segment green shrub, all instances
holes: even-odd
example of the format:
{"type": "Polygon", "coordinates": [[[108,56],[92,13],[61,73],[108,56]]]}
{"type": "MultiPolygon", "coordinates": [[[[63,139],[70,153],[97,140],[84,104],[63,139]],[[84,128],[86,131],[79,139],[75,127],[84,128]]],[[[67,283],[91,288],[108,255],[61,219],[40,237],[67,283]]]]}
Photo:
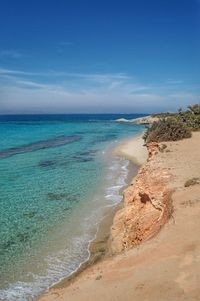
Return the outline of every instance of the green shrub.
{"type": "Polygon", "coordinates": [[[152,114],[153,117],[157,117],[162,119],[163,118],[172,117],[176,116],[177,113],[165,112],[160,112],[162,113],[158,113],[152,114]]]}
{"type": "Polygon", "coordinates": [[[183,123],[189,128],[193,131],[197,131],[200,130],[200,104],[196,104],[188,106],[188,110],[184,111],[180,108],[177,113],[166,112],[162,113],[153,114],[152,116],[159,117],[157,118],[163,119],[170,118],[174,118],[178,121],[182,122],[183,123]]]}
{"type": "Polygon", "coordinates": [[[194,104],[196,105],[192,105],[188,106],[189,110],[195,115],[200,115],[200,104],[194,104]]]}
{"type": "Polygon", "coordinates": [[[190,109],[186,111],[178,111],[180,112],[176,114],[175,118],[179,121],[183,122],[187,127],[194,131],[200,130],[200,105],[197,104],[195,105],[187,107],[190,109]]]}
{"type": "Polygon", "coordinates": [[[154,114],[153,116],[160,117],[160,122],[154,122],[151,126],[147,128],[147,130],[144,135],[144,139],[147,143],[153,141],[157,142],[168,141],[173,141],[191,137],[191,131],[196,131],[200,130],[200,104],[196,104],[188,106],[188,110],[184,111],[180,108],[177,113],[170,113],[170,112],[154,114]]]}
{"type": "Polygon", "coordinates": [[[154,123],[149,127],[147,129],[143,137],[143,138],[147,143],[152,142],[173,141],[180,140],[184,138],[188,138],[191,137],[191,132],[183,122],[179,121],[175,118],[171,118],[166,118],[154,123]]]}

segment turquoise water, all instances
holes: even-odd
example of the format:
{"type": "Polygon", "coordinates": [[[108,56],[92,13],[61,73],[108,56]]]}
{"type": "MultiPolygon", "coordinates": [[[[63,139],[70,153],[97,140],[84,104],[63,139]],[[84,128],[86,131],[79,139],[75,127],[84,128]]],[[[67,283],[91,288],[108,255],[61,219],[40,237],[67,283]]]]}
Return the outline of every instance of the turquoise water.
{"type": "Polygon", "coordinates": [[[138,125],[117,123],[111,120],[120,116],[110,115],[71,115],[67,116],[26,116],[0,117],[0,209],[0,300],[18,301],[32,300],[54,283],[65,277],[78,268],[80,264],[89,257],[88,244],[94,238],[98,224],[108,207],[112,206],[121,201],[120,189],[125,185],[128,171],[128,162],[122,158],[114,157],[109,150],[121,139],[135,135],[142,131],[143,127],[138,125]]]}

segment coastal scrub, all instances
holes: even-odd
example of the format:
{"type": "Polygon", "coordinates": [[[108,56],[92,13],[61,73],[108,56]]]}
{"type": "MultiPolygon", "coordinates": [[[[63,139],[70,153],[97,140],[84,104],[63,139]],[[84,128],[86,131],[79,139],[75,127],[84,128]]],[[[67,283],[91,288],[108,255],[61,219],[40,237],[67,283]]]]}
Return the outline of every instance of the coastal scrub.
{"type": "Polygon", "coordinates": [[[184,138],[190,138],[191,136],[191,132],[189,128],[182,122],[176,120],[176,119],[172,118],[168,118],[166,119],[162,119],[157,122],[154,122],[151,127],[148,127],[143,137],[146,143],[152,142],[173,141],[180,140],[184,138]]]}
{"type": "Polygon", "coordinates": [[[188,110],[184,111],[181,109],[176,113],[168,113],[170,112],[164,113],[155,114],[152,116],[160,118],[160,120],[156,121],[150,126],[148,126],[146,131],[143,137],[146,143],[153,142],[171,141],[175,141],[180,140],[184,138],[191,138],[191,131],[196,131],[200,130],[200,104],[194,104],[196,105],[188,106],[188,110]]]}

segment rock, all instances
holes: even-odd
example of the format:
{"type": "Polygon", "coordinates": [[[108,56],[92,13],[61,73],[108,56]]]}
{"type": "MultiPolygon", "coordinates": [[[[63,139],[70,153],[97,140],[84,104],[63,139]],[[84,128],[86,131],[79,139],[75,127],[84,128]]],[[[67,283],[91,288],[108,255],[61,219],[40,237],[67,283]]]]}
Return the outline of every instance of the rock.
{"type": "Polygon", "coordinates": [[[155,117],[150,115],[148,116],[147,116],[139,118],[134,119],[131,121],[137,124],[153,124],[151,123],[156,122],[160,120],[160,119],[159,117],[155,117]]]}
{"type": "Polygon", "coordinates": [[[168,183],[171,177],[166,169],[162,169],[155,165],[155,157],[159,152],[159,147],[158,143],[151,143],[147,145],[148,151],[148,161],[140,170],[134,181],[124,192],[124,208],[117,212],[114,219],[113,226],[111,230],[111,253],[117,253],[123,250],[139,244],[144,241],[155,235],[166,222],[170,216],[172,211],[171,196],[172,191],[168,187],[168,183]]]}
{"type": "Polygon", "coordinates": [[[151,124],[156,121],[156,122],[160,120],[160,118],[159,117],[155,117],[150,115],[143,117],[140,118],[130,119],[121,118],[116,120],[118,122],[129,122],[137,124],[151,124]]]}
{"type": "Polygon", "coordinates": [[[186,187],[192,186],[198,184],[200,184],[200,178],[194,178],[187,180],[184,185],[186,187]]]}
{"type": "Polygon", "coordinates": [[[124,118],[120,118],[120,119],[115,120],[118,122],[130,122],[130,120],[124,118]]]}

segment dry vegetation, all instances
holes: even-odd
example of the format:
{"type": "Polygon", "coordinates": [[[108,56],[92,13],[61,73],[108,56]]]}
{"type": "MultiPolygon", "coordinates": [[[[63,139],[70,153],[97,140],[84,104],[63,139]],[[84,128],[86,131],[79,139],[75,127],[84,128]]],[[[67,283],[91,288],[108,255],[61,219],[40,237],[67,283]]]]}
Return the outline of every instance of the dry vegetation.
{"type": "Polygon", "coordinates": [[[150,126],[148,126],[146,131],[143,137],[146,143],[152,142],[173,141],[180,140],[184,138],[188,138],[191,137],[191,132],[200,130],[200,104],[196,104],[187,108],[189,109],[183,112],[181,108],[177,113],[161,113],[153,115],[160,118],[159,122],[155,122],[150,126]]]}

